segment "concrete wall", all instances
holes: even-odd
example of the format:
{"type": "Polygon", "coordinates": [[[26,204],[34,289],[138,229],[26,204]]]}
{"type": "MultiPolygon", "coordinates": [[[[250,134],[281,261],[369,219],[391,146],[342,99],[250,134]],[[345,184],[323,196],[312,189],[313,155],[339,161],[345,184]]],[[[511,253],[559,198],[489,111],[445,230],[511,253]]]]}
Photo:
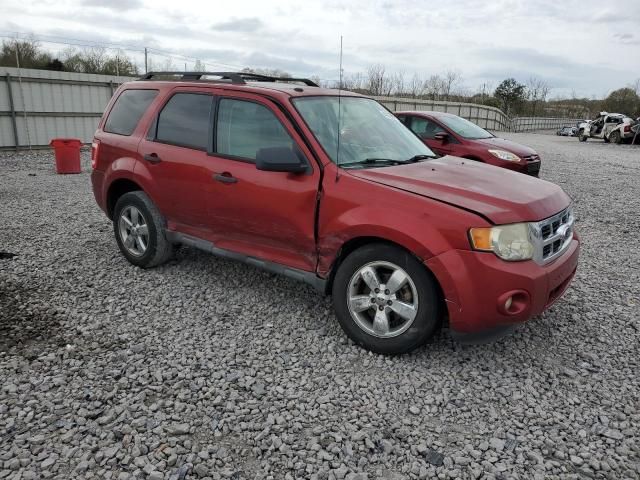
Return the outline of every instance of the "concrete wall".
{"type": "Polygon", "coordinates": [[[510,119],[500,110],[496,108],[488,106],[466,103],[414,99],[393,97],[373,97],[392,111],[434,111],[451,113],[467,119],[488,130],[505,131],[510,130],[510,119]]]}

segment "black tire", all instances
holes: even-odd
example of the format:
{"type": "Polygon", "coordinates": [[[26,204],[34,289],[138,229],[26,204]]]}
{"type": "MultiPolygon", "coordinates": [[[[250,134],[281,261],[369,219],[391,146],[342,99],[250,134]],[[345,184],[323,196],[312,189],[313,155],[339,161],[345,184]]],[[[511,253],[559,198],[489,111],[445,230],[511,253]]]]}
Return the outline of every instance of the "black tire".
{"type": "MultiPolygon", "coordinates": [[[[332,293],[334,308],[339,322],[346,334],[357,344],[373,352],[390,355],[407,353],[426,343],[434,334],[441,323],[439,293],[436,282],[431,273],[410,253],[398,247],[381,242],[364,246],[349,254],[339,266],[334,279],[332,293]],[[398,291],[400,295],[406,294],[405,288],[411,292],[414,287],[417,294],[417,307],[415,316],[402,333],[392,337],[382,338],[368,332],[360,326],[350,312],[348,301],[352,287],[358,281],[363,282],[362,277],[355,277],[356,273],[373,262],[391,264],[401,268],[409,277],[412,285],[407,282],[398,291]]],[[[371,308],[361,313],[366,316],[373,316],[377,309],[384,310],[390,320],[389,326],[404,319],[395,315],[393,308],[373,303],[371,308]]],[[[388,281],[389,278],[380,276],[380,280],[388,281]]],[[[409,292],[409,298],[414,299],[413,295],[409,292]]],[[[373,290],[368,294],[373,295],[373,290]]]]}
{"type": "Polygon", "coordinates": [[[610,141],[616,144],[618,144],[622,143],[622,138],[619,131],[615,131],[611,133],[609,139],[610,141]]]}
{"type": "Polygon", "coordinates": [[[151,268],[163,264],[173,256],[174,246],[167,240],[165,232],[165,220],[148,196],[143,191],[134,191],[122,195],[118,200],[115,206],[113,218],[114,233],[121,252],[130,263],[142,268],[151,268]],[[125,244],[121,230],[123,212],[130,211],[132,207],[138,211],[146,225],[148,233],[145,238],[146,249],[136,256],[125,244]]]}
{"type": "Polygon", "coordinates": [[[578,133],[578,138],[580,142],[586,142],[587,138],[586,134],[585,136],[584,133],[584,129],[580,129],[578,133]]]}

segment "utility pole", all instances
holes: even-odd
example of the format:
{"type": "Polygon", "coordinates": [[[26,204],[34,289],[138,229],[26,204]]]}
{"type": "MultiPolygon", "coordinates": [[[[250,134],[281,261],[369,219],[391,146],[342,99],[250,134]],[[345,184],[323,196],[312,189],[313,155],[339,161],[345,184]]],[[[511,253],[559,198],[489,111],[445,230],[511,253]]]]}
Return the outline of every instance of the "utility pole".
{"type": "Polygon", "coordinates": [[[145,74],[148,73],[148,56],[147,47],[144,48],[145,67],[145,74]]]}

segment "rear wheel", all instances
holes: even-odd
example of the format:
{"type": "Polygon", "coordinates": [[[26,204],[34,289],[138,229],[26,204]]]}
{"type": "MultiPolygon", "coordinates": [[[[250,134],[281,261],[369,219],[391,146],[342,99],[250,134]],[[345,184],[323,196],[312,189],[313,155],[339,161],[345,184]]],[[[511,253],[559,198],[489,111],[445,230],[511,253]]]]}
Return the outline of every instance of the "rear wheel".
{"type": "Polygon", "coordinates": [[[379,243],[365,246],[351,253],[340,265],[333,283],[333,303],[340,324],[349,337],[356,343],[373,352],[385,354],[400,354],[409,352],[422,345],[433,335],[440,323],[438,290],[434,279],[426,269],[413,255],[395,246],[379,243]]]}
{"type": "Polygon", "coordinates": [[[616,143],[614,144],[619,144],[622,142],[622,138],[619,131],[615,131],[611,133],[609,138],[611,142],[616,143]]]}
{"type": "Polygon", "coordinates": [[[122,253],[130,263],[143,268],[150,268],[166,262],[173,255],[173,246],[166,238],[165,233],[164,220],[154,204],[143,191],[134,191],[122,195],[118,200],[115,207],[113,219],[114,231],[118,245],[122,253]]]}

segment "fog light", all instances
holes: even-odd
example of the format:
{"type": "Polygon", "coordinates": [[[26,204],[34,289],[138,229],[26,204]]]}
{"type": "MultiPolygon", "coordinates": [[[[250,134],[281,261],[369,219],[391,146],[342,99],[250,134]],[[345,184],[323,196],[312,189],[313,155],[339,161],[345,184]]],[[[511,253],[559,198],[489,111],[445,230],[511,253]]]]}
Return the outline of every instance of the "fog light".
{"type": "Polygon", "coordinates": [[[511,307],[513,302],[513,297],[511,296],[506,299],[504,307],[507,312],[511,307]]]}

